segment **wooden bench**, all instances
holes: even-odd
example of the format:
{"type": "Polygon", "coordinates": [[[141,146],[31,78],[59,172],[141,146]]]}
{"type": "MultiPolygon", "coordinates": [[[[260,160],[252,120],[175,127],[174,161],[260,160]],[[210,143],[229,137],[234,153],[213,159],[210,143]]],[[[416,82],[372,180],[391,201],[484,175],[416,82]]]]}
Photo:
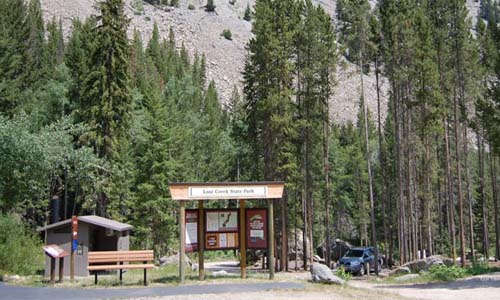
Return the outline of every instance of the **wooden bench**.
{"type": "Polygon", "coordinates": [[[120,283],[122,283],[122,272],[126,269],[144,269],[144,285],[147,285],[147,269],[151,269],[154,268],[154,264],[147,262],[152,262],[154,258],[153,250],[141,250],[137,251],[99,251],[89,252],[88,259],[88,271],[94,271],[96,286],[98,282],[98,271],[105,270],[119,270],[120,283]],[[134,262],[142,262],[139,264],[131,264],[134,262]]]}

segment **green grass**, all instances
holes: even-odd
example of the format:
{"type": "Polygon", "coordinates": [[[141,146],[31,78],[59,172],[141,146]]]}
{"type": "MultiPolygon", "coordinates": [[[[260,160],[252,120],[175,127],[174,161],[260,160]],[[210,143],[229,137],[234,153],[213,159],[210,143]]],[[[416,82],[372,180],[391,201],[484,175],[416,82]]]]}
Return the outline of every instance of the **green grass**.
{"type": "MultiPolygon", "coordinates": [[[[66,277],[63,283],[56,284],[55,287],[90,288],[95,288],[132,287],[143,287],[143,270],[129,270],[123,274],[123,280],[120,284],[119,277],[116,272],[111,272],[107,274],[98,275],[98,285],[94,285],[94,276],[92,275],[85,277],[78,277],[72,282],[66,277]]],[[[149,286],[175,286],[179,284],[178,268],[177,264],[164,267],[147,270],[147,278],[149,286]]],[[[185,269],[186,274],[185,279],[186,284],[200,284],[230,282],[238,282],[242,280],[239,274],[229,273],[223,276],[213,276],[211,272],[207,270],[204,282],[198,280],[198,271],[192,271],[187,265],[185,269]]],[[[38,275],[26,277],[23,281],[14,284],[25,286],[45,286],[49,285],[49,281],[48,277],[38,275]]],[[[253,272],[248,269],[246,282],[268,281],[268,272],[253,272]]]]}
{"type": "Polygon", "coordinates": [[[500,272],[500,267],[491,267],[484,263],[478,263],[471,266],[464,268],[457,266],[435,266],[431,267],[428,272],[421,272],[419,277],[409,280],[401,282],[395,279],[401,276],[391,276],[378,283],[400,283],[410,284],[440,282],[447,282],[478,275],[487,274],[496,272],[500,272]]]}

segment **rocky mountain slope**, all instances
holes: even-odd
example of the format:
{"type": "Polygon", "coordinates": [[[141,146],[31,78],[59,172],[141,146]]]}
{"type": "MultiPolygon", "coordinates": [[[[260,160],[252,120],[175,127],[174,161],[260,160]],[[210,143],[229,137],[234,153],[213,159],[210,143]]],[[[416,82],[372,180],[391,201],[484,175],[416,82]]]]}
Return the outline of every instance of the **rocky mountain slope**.
{"type": "MultiPolygon", "coordinates": [[[[127,14],[131,21],[129,30],[131,34],[135,27],[142,32],[143,40],[148,41],[156,21],[162,37],[168,37],[169,27],[173,28],[179,46],[183,42],[192,55],[197,51],[206,55],[207,59],[207,76],[216,82],[221,100],[224,104],[228,100],[235,85],[242,91],[242,73],[246,53],[245,46],[247,42],[251,37],[251,23],[242,19],[248,3],[252,7],[256,0],[236,0],[234,4],[230,4],[228,0],[215,0],[216,11],[212,13],[204,11],[205,0],[179,0],[179,7],[156,7],[143,1],[133,0],[125,0],[127,14]],[[232,40],[228,40],[221,36],[223,29],[229,29],[232,34],[232,40]]],[[[338,83],[331,101],[332,118],[337,122],[355,121],[358,109],[360,94],[359,77],[354,66],[348,63],[343,67],[339,66],[337,74],[338,83]]],[[[61,17],[66,36],[71,30],[71,20],[75,18],[84,19],[95,12],[93,6],[94,0],[41,0],[44,17],[48,20],[61,17]]],[[[369,108],[372,112],[376,112],[376,93],[374,76],[365,76],[366,92],[365,96],[368,101],[369,108]]],[[[315,0],[321,6],[334,17],[336,0],[315,0]]],[[[383,112],[384,117],[387,104],[387,92],[388,88],[386,80],[382,78],[382,91],[381,95],[383,112]]],[[[473,0],[468,0],[473,15],[477,15],[478,3],[473,0]]],[[[375,4],[376,0],[371,0],[371,5],[375,4]]]]}

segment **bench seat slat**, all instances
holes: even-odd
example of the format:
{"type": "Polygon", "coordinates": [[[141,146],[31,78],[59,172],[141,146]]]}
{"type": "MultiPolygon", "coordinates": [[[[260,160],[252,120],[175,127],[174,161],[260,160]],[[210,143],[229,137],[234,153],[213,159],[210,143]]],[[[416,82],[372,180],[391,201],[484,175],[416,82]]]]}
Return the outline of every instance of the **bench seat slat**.
{"type": "Polygon", "coordinates": [[[131,264],[127,265],[102,265],[88,266],[88,270],[90,271],[103,270],[111,270],[130,269],[151,269],[155,267],[155,265],[153,264],[131,264]]]}
{"type": "Polygon", "coordinates": [[[154,257],[142,256],[127,256],[125,257],[120,257],[100,258],[89,258],[88,261],[90,263],[109,262],[131,261],[152,261],[154,257]]]}
{"type": "Polygon", "coordinates": [[[132,254],[118,254],[114,255],[105,256],[97,255],[99,256],[93,255],[88,257],[95,259],[104,259],[118,257],[125,257],[123,258],[132,257],[151,257],[152,259],[153,255],[151,254],[152,255],[140,254],[136,255],[132,254]]]}
{"type": "Polygon", "coordinates": [[[133,250],[131,251],[93,251],[89,252],[89,254],[94,255],[105,255],[122,254],[153,254],[153,250],[133,250]]]}

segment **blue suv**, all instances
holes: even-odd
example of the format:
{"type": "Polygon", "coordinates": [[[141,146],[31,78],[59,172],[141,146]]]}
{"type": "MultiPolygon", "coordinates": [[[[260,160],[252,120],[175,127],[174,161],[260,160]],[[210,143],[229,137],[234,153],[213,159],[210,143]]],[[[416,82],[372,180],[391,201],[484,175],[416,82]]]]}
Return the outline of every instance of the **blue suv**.
{"type": "MultiPolygon", "coordinates": [[[[369,263],[371,270],[375,270],[375,266],[374,251],[373,247],[356,247],[358,248],[353,248],[347,251],[344,256],[339,259],[338,263],[338,267],[344,267],[345,271],[350,272],[354,274],[358,274],[362,276],[367,272],[367,264],[369,263]]],[[[381,271],[381,261],[379,256],[378,270],[381,271]]]]}

